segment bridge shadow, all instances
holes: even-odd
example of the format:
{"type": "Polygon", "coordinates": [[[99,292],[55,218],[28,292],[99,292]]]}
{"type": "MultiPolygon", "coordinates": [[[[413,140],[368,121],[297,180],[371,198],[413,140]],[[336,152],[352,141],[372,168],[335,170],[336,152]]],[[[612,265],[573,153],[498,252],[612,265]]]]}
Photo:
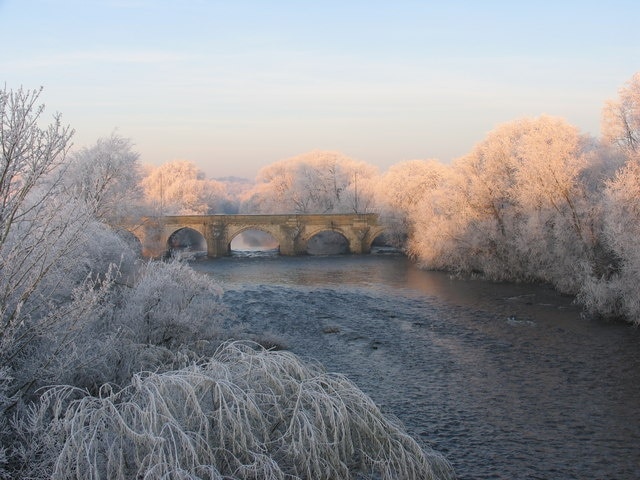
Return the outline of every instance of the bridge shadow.
{"type": "Polygon", "coordinates": [[[206,240],[202,234],[196,230],[188,227],[184,227],[176,231],[169,236],[167,243],[167,252],[169,256],[182,255],[192,255],[196,257],[206,256],[208,247],[206,240]]]}
{"type": "Polygon", "coordinates": [[[310,239],[307,244],[307,254],[312,255],[330,255],[349,254],[349,242],[343,235],[337,232],[329,231],[324,231],[317,234],[310,239]]]}

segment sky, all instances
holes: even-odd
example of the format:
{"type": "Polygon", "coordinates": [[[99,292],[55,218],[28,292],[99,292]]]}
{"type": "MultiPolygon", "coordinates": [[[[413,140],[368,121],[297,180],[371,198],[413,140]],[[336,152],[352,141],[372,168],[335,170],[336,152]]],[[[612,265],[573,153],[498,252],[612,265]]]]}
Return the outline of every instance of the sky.
{"type": "Polygon", "coordinates": [[[40,97],[49,115],[58,112],[75,131],[74,146],[89,146],[114,132],[131,139],[142,163],[157,164],[180,159],[192,161],[211,178],[238,176],[253,179],[262,166],[313,150],[333,150],[377,166],[381,172],[403,160],[436,158],[446,163],[466,154],[496,126],[513,120],[545,114],[562,117],[585,133],[598,137],[602,107],[640,68],[640,1],[491,1],[265,0],[0,0],[0,80],[8,89],[45,87],[40,97]]]}

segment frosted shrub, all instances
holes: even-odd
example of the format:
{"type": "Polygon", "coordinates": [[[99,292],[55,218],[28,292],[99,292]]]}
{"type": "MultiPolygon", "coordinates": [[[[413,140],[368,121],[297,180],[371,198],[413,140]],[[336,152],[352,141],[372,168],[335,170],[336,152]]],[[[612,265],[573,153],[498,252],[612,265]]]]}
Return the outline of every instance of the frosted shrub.
{"type": "Polygon", "coordinates": [[[122,280],[121,271],[117,265],[132,265],[135,254],[126,248],[118,236],[104,225],[86,218],[81,212],[72,222],[68,220],[73,206],[78,213],[82,206],[60,204],[52,199],[51,207],[59,206],[56,213],[49,216],[26,220],[12,230],[12,234],[0,249],[5,255],[6,263],[0,262],[1,279],[4,295],[0,312],[6,320],[0,340],[0,365],[12,366],[15,379],[13,389],[26,398],[33,394],[33,388],[43,384],[75,382],[93,375],[91,371],[100,367],[104,348],[108,348],[114,332],[101,327],[112,314],[111,296],[114,285],[122,280]]]}
{"type": "MultiPolygon", "coordinates": [[[[110,301],[113,305],[111,311],[98,320],[96,332],[101,339],[112,339],[104,358],[104,366],[96,377],[99,383],[107,382],[119,384],[128,383],[133,374],[145,369],[163,371],[180,368],[193,362],[202,356],[210,356],[221,342],[237,332],[225,329],[224,323],[230,316],[221,301],[222,290],[216,282],[208,276],[200,275],[186,264],[177,260],[167,262],[151,261],[139,265],[135,281],[116,290],[110,301]]],[[[82,387],[90,387],[83,382],[82,387]]]]}
{"type": "Polygon", "coordinates": [[[602,240],[611,257],[609,268],[598,277],[589,279],[582,288],[579,297],[591,311],[606,316],[624,316],[636,324],[640,324],[640,295],[638,295],[638,284],[640,280],[640,249],[638,249],[638,240],[640,233],[640,158],[631,158],[627,163],[607,185],[603,200],[603,225],[602,240]]]}
{"type": "Polygon", "coordinates": [[[220,302],[222,290],[214,280],[209,277],[197,273],[185,263],[175,260],[167,262],[148,261],[140,270],[138,280],[132,288],[125,292],[119,302],[121,306],[116,313],[116,322],[122,325],[130,339],[137,343],[175,347],[206,337],[214,337],[220,333],[216,321],[224,310],[220,302]]]}
{"type": "Polygon", "coordinates": [[[395,421],[384,417],[374,403],[344,376],[326,373],[319,366],[302,364],[292,353],[268,351],[249,344],[226,343],[207,363],[169,372],[136,374],[129,385],[117,391],[104,387],[97,396],[81,395],[71,387],[54,388],[44,395],[40,408],[30,415],[41,429],[33,429],[33,444],[47,445],[48,451],[42,453],[43,463],[34,467],[44,473],[46,465],[52,478],[99,478],[120,479],[143,478],[274,479],[344,479],[353,478],[412,479],[453,478],[452,468],[440,455],[420,447],[395,421]],[[56,436],[59,444],[51,442],[51,435],[56,436]]]}

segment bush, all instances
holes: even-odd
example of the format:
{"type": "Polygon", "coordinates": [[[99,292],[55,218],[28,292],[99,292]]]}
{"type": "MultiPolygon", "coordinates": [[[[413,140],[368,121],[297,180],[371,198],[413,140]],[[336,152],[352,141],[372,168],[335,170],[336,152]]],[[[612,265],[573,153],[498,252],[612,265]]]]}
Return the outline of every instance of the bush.
{"type": "Polygon", "coordinates": [[[282,479],[342,479],[355,478],[412,479],[453,478],[453,470],[440,455],[425,449],[405,433],[396,421],[385,417],[371,400],[344,376],[324,372],[318,365],[305,365],[291,353],[267,351],[254,344],[229,343],[222,346],[208,362],[169,372],[136,374],[128,386],[117,392],[106,386],[94,397],[70,387],[53,388],[44,394],[39,408],[32,411],[26,429],[33,438],[28,444],[40,447],[40,464],[30,466],[31,471],[54,478],[99,478],[120,479],[139,478],[282,479]]]}

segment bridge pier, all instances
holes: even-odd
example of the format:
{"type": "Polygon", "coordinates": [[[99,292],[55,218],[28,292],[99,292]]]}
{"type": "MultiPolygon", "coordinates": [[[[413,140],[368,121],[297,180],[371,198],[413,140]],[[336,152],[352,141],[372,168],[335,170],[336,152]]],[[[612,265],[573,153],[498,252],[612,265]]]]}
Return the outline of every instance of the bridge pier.
{"type": "Polygon", "coordinates": [[[285,233],[280,241],[279,250],[280,255],[293,256],[297,255],[295,241],[292,239],[285,233]]]}
{"type": "Polygon", "coordinates": [[[286,221],[279,229],[280,233],[279,239],[280,245],[279,251],[281,255],[292,256],[304,254],[306,250],[304,245],[302,245],[300,236],[304,228],[300,223],[298,218],[294,216],[290,216],[286,221]]]}
{"type": "Polygon", "coordinates": [[[359,254],[368,253],[370,252],[365,252],[362,244],[362,240],[357,238],[355,239],[350,239],[349,242],[349,253],[355,254],[359,254]]]}
{"type": "Polygon", "coordinates": [[[204,236],[207,243],[207,256],[213,258],[221,257],[229,255],[229,243],[227,237],[227,227],[224,223],[218,222],[213,222],[205,226],[205,234],[204,236]]]}

